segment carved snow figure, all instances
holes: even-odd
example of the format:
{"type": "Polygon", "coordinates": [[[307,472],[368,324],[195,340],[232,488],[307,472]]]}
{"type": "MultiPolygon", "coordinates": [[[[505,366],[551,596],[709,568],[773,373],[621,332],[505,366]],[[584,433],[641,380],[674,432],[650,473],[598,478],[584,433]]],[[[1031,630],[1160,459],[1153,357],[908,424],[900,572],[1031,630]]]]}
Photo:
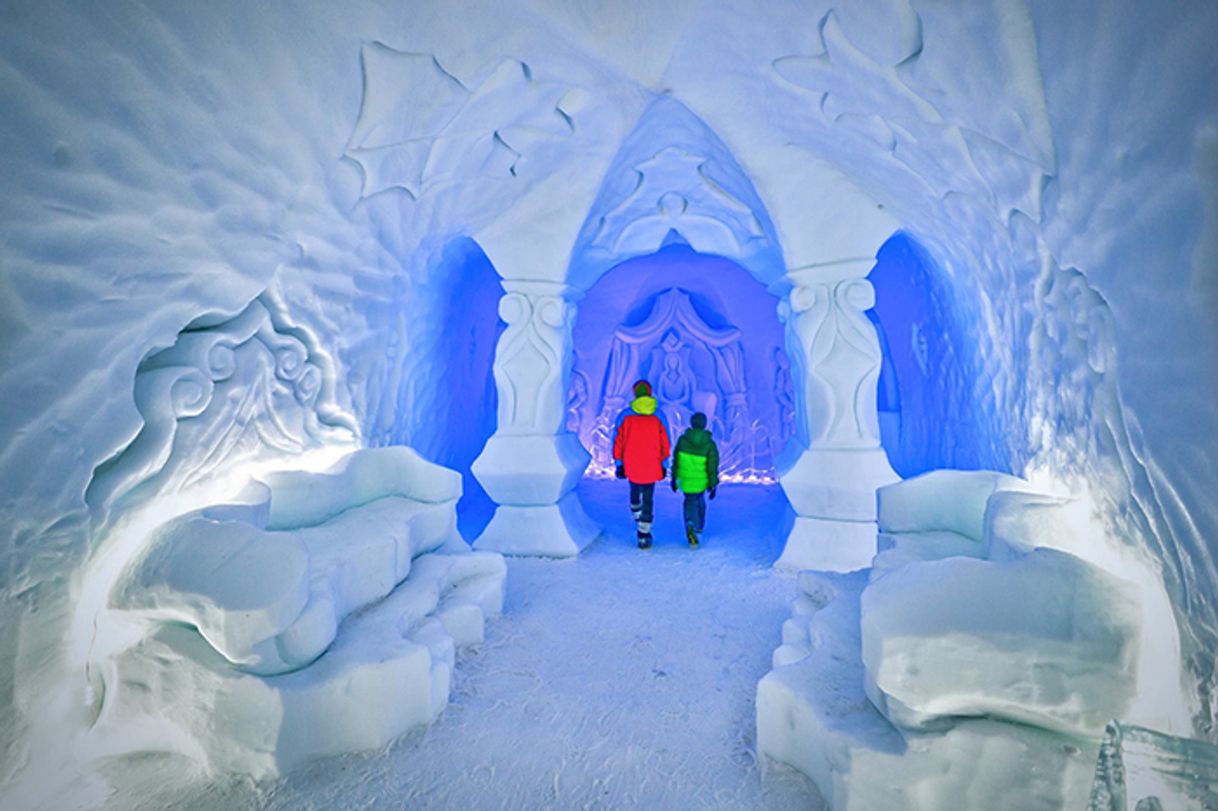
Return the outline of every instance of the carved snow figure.
{"type": "Polygon", "coordinates": [[[791,380],[790,362],[786,353],[776,347],[772,352],[775,366],[774,385],[774,394],[779,410],[779,426],[780,432],[777,438],[778,443],[784,443],[796,434],[795,421],[796,410],[793,387],[791,380]]]}
{"type": "Polygon", "coordinates": [[[662,340],[660,346],[652,351],[652,368],[660,367],[657,389],[659,399],[671,416],[671,422],[680,425],[685,423],[684,413],[695,394],[695,383],[689,367],[688,357],[690,352],[676,332],[670,330],[662,340]]]}
{"type": "Polygon", "coordinates": [[[568,396],[565,427],[568,432],[574,433],[578,430],[579,418],[579,413],[586,403],[589,397],[587,376],[578,370],[572,373],[571,386],[568,396]]]}

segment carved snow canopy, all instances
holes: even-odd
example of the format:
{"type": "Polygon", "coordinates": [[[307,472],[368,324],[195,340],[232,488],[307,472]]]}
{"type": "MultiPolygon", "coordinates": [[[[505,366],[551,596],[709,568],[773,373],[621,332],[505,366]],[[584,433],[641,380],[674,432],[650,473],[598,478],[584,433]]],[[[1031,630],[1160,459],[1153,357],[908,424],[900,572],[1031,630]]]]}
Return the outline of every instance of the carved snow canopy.
{"type": "Polygon", "coordinates": [[[329,362],[306,332],[285,322],[273,297],[264,293],[234,317],[202,316],[183,329],[172,346],[148,356],[138,367],[132,393],[144,426],[133,439],[95,469],[85,497],[95,519],[103,522],[116,507],[132,500],[188,488],[215,476],[223,476],[233,465],[271,455],[293,455],[328,442],[350,440],[357,429],[333,403],[333,373],[329,362]]]}
{"type": "Polygon", "coordinates": [[[773,481],[773,457],[794,433],[795,411],[790,369],[775,308],[777,300],[742,268],[722,258],[701,255],[679,246],[628,262],[603,277],[587,294],[574,335],[575,364],[568,391],[567,428],[575,432],[594,458],[588,472],[594,476],[613,475],[611,442],[619,418],[629,407],[635,380],[649,379],[673,440],[688,426],[693,412],[705,412],[721,454],[721,473],[730,480],[773,481]]]}
{"type": "Polygon", "coordinates": [[[755,188],[726,145],[688,107],[664,95],[648,107],[615,156],[578,237],[572,255],[568,284],[585,289],[604,273],[627,259],[652,253],[674,240],[674,234],[698,252],[731,258],[768,286],[784,273],[784,262],[774,226],[755,188]]]}

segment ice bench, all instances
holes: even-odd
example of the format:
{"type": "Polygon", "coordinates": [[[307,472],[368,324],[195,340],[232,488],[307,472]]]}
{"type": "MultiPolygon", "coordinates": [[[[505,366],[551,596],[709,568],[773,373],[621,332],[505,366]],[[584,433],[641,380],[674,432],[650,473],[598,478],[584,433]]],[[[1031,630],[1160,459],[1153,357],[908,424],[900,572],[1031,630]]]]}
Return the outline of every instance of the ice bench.
{"type": "Polygon", "coordinates": [[[878,492],[879,551],[870,570],[847,576],[802,572],[794,614],[785,624],[772,671],[759,682],[757,697],[758,742],[760,751],[809,773],[835,809],[1044,808],[1081,807],[1086,801],[1087,784],[1106,720],[1125,716],[1136,695],[1142,638],[1140,592],[1133,585],[1066,551],[1079,541],[1072,534],[1086,530],[1069,501],[1033,492],[1028,482],[986,471],[937,471],[884,488],[878,492]]]}
{"type": "Polygon", "coordinates": [[[325,473],[283,472],[250,484],[238,503],[218,505],[184,515],[159,527],[111,593],[111,605],[145,633],[116,656],[102,714],[125,718],[127,729],[165,722],[177,727],[174,749],[214,769],[262,776],[281,772],[312,756],[380,747],[412,727],[429,721],[446,706],[455,648],[481,642],[485,618],[500,614],[506,569],[500,554],[471,551],[455,532],[455,502],[462,492],[459,474],[423,460],[408,447],[359,450],[325,473]]]}

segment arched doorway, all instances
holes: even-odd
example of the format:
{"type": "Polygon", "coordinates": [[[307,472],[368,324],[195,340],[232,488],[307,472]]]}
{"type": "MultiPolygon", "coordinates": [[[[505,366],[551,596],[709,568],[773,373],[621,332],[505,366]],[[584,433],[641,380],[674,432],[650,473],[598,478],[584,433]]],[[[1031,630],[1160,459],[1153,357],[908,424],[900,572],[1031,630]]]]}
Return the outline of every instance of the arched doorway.
{"type": "MultiPolygon", "coordinates": [[[[779,564],[787,567],[849,570],[867,565],[875,551],[875,489],[897,479],[881,447],[875,395],[882,360],[876,330],[866,313],[874,304],[874,289],[865,278],[875,255],[828,258],[789,268],[775,226],[751,181],[725,144],[692,111],[668,96],[652,102],[613,160],[575,240],[564,269],[536,266],[536,256],[555,258],[522,238],[490,233],[504,250],[489,252],[504,280],[499,315],[508,324],[496,348],[494,371],[499,400],[498,426],[472,470],[499,507],[475,547],[512,554],[567,556],[577,554],[601,532],[586,516],[573,489],[593,458],[576,432],[580,419],[571,420],[571,400],[591,399],[592,378],[572,375],[577,359],[573,331],[580,308],[600,309],[581,302],[604,276],[622,263],[683,242],[698,253],[727,257],[775,299],[792,381],[792,438],[772,465],[796,516],[779,564]]],[[[737,339],[730,325],[712,325],[723,313],[698,312],[697,292],[668,285],[643,302],[616,336],[636,348],[625,350],[612,389],[645,364],[671,364],[678,415],[700,403],[728,401],[725,425],[752,426],[746,409],[739,408],[746,387],[726,376],[699,390],[685,367],[698,349],[711,368],[737,339]],[[639,343],[652,342],[646,361],[637,356],[639,343]]],[[[740,442],[755,449],[769,442],[740,442]]]]}
{"type": "Polygon", "coordinates": [[[682,244],[674,244],[649,255],[628,260],[602,276],[586,293],[573,333],[575,359],[568,394],[566,428],[576,434],[592,457],[586,476],[612,476],[611,441],[617,417],[628,405],[631,384],[638,379],[650,379],[674,441],[698,410],[706,414],[720,451],[720,477],[726,482],[777,483],[773,461],[794,433],[794,398],[782,327],[777,318],[778,299],[740,266],[725,258],[701,254],[682,244]]]}

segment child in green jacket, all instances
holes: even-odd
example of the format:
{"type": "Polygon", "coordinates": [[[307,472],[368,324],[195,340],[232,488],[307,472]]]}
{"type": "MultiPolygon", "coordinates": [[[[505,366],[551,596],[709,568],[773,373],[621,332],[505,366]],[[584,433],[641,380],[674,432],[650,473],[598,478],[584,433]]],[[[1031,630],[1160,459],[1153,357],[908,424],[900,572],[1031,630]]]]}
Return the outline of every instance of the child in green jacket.
{"type": "Polygon", "coordinates": [[[699,411],[691,417],[691,427],[680,436],[673,452],[672,475],[671,487],[675,493],[679,486],[684,494],[684,516],[687,539],[691,548],[697,548],[699,544],[699,534],[704,530],[706,510],[706,493],[711,499],[715,498],[718,482],[719,453],[710,432],[706,430],[707,416],[699,411]]]}

